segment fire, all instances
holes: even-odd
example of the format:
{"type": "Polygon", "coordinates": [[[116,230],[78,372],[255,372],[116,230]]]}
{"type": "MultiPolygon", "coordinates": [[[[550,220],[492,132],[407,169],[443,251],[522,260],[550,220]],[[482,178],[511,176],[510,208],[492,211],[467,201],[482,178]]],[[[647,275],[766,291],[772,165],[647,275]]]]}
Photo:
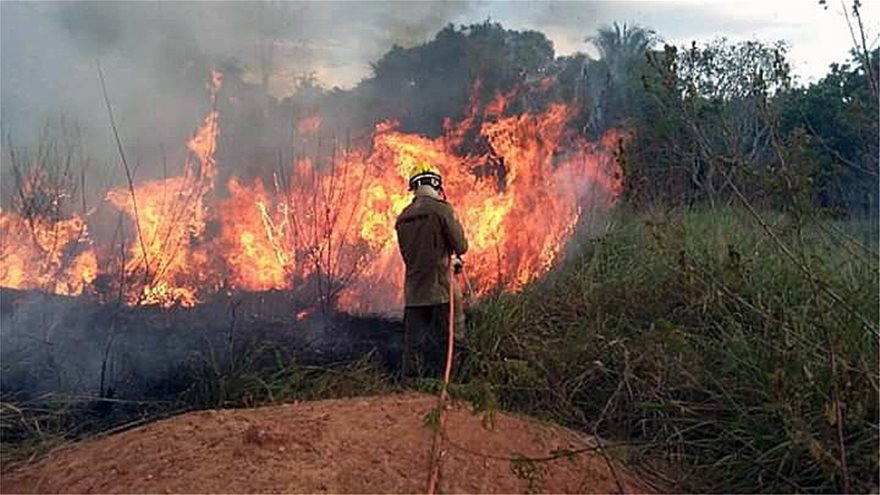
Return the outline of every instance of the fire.
{"type": "Polygon", "coordinates": [[[197,301],[195,287],[187,287],[182,279],[192,277],[191,268],[197,264],[198,258],[196,251],[191,249],[191,241],[201,235],[204,229],[203,198],[192,190],[190,182],[184,176],[169,179],[144,182],[135,187],[132,194],[126,187],[109,191],[107,198],[114,206],[128,215],[136,227],[129,244],[125,270],[137,279],[142,281],[142,287],[128,294],[127,301],[133,304],[159,304],[168,306],[178,303],[184,306],[193,306],[197,301]]]}
{"type": "MultiPolygon", "coordinates": [[[[556,261],[579,223],[588,215],[612,207],[621,189],[621,179],[614,152],[622,135],[613,130],[596,143],[569,131],[568,124],[576,110],[558,102],[540,112],[505,115],[514,92],[498,95],[481,110],[478,97],[473,96],[461,122],[444,121],[444,135],[433,138],[401,132],[394,121],[377,124],[370,146],[334,152],[332,158],[299,158],[267,181],[231,176],[222,198],[215,188],[220,114],[213,108],[186,144],[189,154],[180,176],[142,182],[110,191],[106,199],[130,220],[124,263],[125,296],[127,303],[192,306],[221,290],[266,291],[312,288],[320,302],[351,311],[387,312],[400,310],[404,270],[395,239],[394,220],[412,198],[405,185],[413,164],[430,163],[442,173],[448,198],[462,221],[471,246],[465,261],[477,297],[495,290],[515,291],[546,273],[556,261]],[[480,152],[462,153],[462,146],[477,131],[480,152]]],[[[85,293],[99,274],[112,275],[120,263],[98,262],[114,250],[95,249],[87,234],[86,221],[77,217],[29,226],[13,213],[1,213],[0,230],[3,235],[0,286],[36,289],[71,295],[85,293]]],[[[317,133],[321,125],[320,116],[311,116],[297,123],[299,133],[317,133]]],[[[222,78],[214,72],[208,89],[215,102],[222,78]]],[[[481,86],[479,79],[474,85],[474,96],[481,86]]]]}
{"type": "Polygon", "coordinates": [[[221,221],[221,237],[219,243],[219,251],[229,269],[232,285],[245,290],[282,289],[288,287],[287,258],[275,235],[284,235],[282,226],[277,228],[273,223],[271,212],[267,208],[270,199],[259,180],[249,187],[236,178],[232,178],[229,183],[230,198],[220,201],[218,211],[221,221]]]}
{"type": "Polygon", "coordinates": [[[313,115],[302,119],[298,121],[296,126],[298,134],[305,135],[311,135],[316,134],[319,130],[321,126],[321,119],[320,115],[313,115]]]}
{"type": "MultiPolygon", "coordinates": [[[[185,162],[183,176],[143,182],[131,188],[119,188],[108,191],[107,200],[131,219],[135,227],[135,233],[128,247],[129,257],[124,270],[142,281],[140,287],[127,292],[127,301],[132,304],[147,304],[193,306],[198,302],[197,292],[209,281],[205,274],[212,270],[207,265],[206,245],[201,243],[208,216],[206,197],[213,189],[217,172],[214,158],[218,132],[218,111],[211,110],[199,128],[186,143],[190,153],[185,162]]],[[[212,99],[216,99],[222,79],[219,72],[213,71],[210,88],[212,99]]]]}
{"type": "Polygon", "coordinates": [[[449,200],[459,215],[470,243],[466,264],[477,295],[483,295],[492,290],[517,290],[549,270],[583,214],[582,206],[586,203],[602,209],[608,209],[617,198],[621,185],[612,150],[618,138],[614,132],[607,135],[601,143],[593,144],[579,137],[562,149],[565,126],[573,111],[562,104],[553,105],[544,113],[501,117],[507,96],[501,95],[486,109],[486,116],[497,116],[482,123],[481,134],[488,140],[494,156],[460,157],[455,152],[461,133],[458,129],[450,129],[454,139],[431,139],[397,132],[390,125],[383,126],[374,138],[372,160],[376,165],[383,164],[384,173],[367,186],[367,197],[386,200],[365,202],[367,220],[362,224],[361,239],[371,244],[371,261],[362,278],[343,293],[342,306],[354,310],[388,310],[400,306],[404,270],[398,254],[393,228],[394,217],[411,199],[404,193],[405,173],[412,163],[433,163],[442,173],[449,200]],[[384,289],[385,299],[376,293],[376,289],[384,289]]]}
{"type": "Polygon", "coordinates": [[[36,289],[63,295],[78,295],[95,280],[98,272],[96,255],[91,249],[86,223],[77,216],[52,222],[36,216],[30,220],[10,212],[0,212],[0,262],[0,286],[21,289],[36,289]]]}

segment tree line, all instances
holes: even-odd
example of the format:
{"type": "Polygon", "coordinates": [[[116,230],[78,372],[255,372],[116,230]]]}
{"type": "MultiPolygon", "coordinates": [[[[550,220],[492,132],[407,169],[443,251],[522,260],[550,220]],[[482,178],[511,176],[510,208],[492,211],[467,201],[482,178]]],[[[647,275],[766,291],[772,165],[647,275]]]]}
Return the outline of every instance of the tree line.
{"type": "MultiPolygon", "coordinates": [[[[552,43],[541,32],[510,30],[489,21],[469,26],[446,26],[428,43],[409,48],[395,46],[372,65],[372,75],[350,90],[324,88],[308,74],[299,79],[297,93],[277,103],[279,116],[322,114],[329,129],[371,129],[379,120],[396,119],[402,130],[436,136],[442,133],[444,118],[462,119],[473,98],[485,105],[501,92],[515,94],[506,108],[509,113],[540,109],[555,100],[574,104],[581,110],[572,122],[577,132],[596,137],[611,127],[625,128],[631,137],[620,155],[625,177],[624,198],[631,204],[695,205],[729,203],[742,196],[768,207],[788,208],[795,204],[833,215],[877,215],[878,147],[878,48],[855,44],[848,61],[832,64],[825,77],[803,84],[793,77],[787,42],[733,41],[723,38],[681,47],[663,43],[659,35],[648,28],[615,23],[584,39],[596,47],[598,58],[581,53],[556,58],[552,43]],[[541,92],[528,90],[544,81],[541,92]]],[[[480,142],[464,142],[463,153],[480,151],[480,142]]]]}

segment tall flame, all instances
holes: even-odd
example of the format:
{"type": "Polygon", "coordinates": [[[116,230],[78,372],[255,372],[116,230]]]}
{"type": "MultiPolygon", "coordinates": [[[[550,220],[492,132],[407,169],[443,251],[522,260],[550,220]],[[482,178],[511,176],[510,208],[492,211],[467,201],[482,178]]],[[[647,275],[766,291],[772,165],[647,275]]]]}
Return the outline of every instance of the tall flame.
{"type": "MultiPolygon", "coordinates": [[[[219,131],[217,110],[211,110],[195,133],[187,142],[188,155],[186,159],[182,176],[143,182],[131,188],[117,188],[108,192],[107,200],[130,217],[136,226],[135,237],[129,244],[129,257],[124,269],[142,281],[139,288],[127,293],[127,302],[134,304],[148,304],[192,306],[198,302],[197,294],[209,280],[208,273],[212,270],[207,265],[207,253],[202,242],[208,214],[206,195],[213,190],[217,171],[214,155],[219,131]]],[[[223,80],[219,72],[213,71],[210,88],[213,101],[223,80]]]]}
{"type": "MultiPolygon", "coordinates": [[[[444,135],[434,139],[401,132],[394,121],[377,124],[371,146],[334,153],[331,158],[299,158],[268,181],[230,177],[224,197],[216,195],[217,164],[215,160],[219,131],[219,113],[213,108],[186,144],[189,151],[181,176],[143,182],[110,191],[106,199],[129,218],[131,226],[125,259],[125,299],[129,304],[193,305],[219,290],[284,290],[301,286],[314,288],[319,300],[349,311],[382,312],[400,310],[404,271],[393,228],[396,216],[412,199],[405,186],[412,166],[428,162],[442,174],[448,199],[461,219],[471,246],[465,262],[477,296],[495,290],[515,291],[551,269],[584,215],[611,208],[620,192],[621,179],[614,152],[623,135],[612,130],[595,143],[566,130],[575,110],[562,103],[551,104],[543,112],[504,116],[512,93],[499,95],[481,111],[474,95],[461,122],[444,121],[444,135]],[[464,155],[459,151],[479,121],[478,137],[485,151],[464,155]]],[[[13,213],[1,213],[0,286],[36,289],[71,295],[88,292],[97,275],[114,269],[98,270],[98,258],[113,250],[96,250],[87,236],[86,222],[75,216],[56,222],[42,221],[29,225],[13,213]]],[[[301,133],[318,133],[321,118],[313,115],[298,124],[301,133]]],[[[214,101],[223,78],[213,72],[209,90],[214,101]]]]}

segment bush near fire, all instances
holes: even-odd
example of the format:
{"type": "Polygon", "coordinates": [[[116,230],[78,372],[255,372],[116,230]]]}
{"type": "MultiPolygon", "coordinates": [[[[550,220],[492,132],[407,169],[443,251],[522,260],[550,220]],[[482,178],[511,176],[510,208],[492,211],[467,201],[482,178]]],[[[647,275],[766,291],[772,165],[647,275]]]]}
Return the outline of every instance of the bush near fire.
{"type": "MultiPolygon", "coordinates": [[[[718,41],[673,47],[645,28],[614,24],[591,38],[600,55],[555,57],[552,44],[539,32],[510,30],[490,22],[440,31],[432,41],[410,48],[395,47],[373,64],[373,74],[351,90],[327,90],[306,76],[292,97],[274,101],[233,67],[219,65],[206,75],[205,114],[190,136],[179,136],[186,158],[159,177],[116,181],[95,202],[86,193],[87,173],[61,130],[33,151],[7,143],[0,248],[0,287],[61,295],[113,308],[150,308],[169,316],[239,294],[300,293],[301,306],[280,309],[291,325],[321,313],[400,315],[403,269],[394,234],[394,218],[410,200],[404,172],[422,161],[437,166],[471,244],[466,263],[476,302],[468,310],[467,359],[458,370],[453,392],[488,410],[499,408],[532,414],[609,438],[608,453],[639,467],[659,487],[698,491],[876,492],[878,484],[878,231],[878,49],[856,45],[849,60],[832,66],[824,78],[805,85],[792,81],[785,43],[718,41]],[[266,153],[266,135],[279,153],[266,153]]],[[[200,383],[172,399],[189,407],[232,406],[391,390],[398,387],[380,364],[364,361],[328,378],[300,369],[295,361],[277,363],[253,348],[239,350],[232,365],[180,378],[200,383]]],[[[4,455],[29,455],[33,439],[91,434],[125,419],[121,414],[84,432],[28,403],[17,403],[8,379],[3,382],[4,455]]],[[[70,407],[62,414],[95,418],[94,408],[70,407]]],[[[100,394],[106,390],[102,366],[100,394]]]]}

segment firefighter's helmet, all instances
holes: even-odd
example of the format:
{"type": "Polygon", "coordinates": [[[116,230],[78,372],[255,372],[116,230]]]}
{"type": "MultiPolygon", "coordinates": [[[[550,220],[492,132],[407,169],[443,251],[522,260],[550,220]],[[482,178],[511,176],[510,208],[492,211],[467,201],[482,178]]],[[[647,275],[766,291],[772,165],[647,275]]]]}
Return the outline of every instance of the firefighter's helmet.
{"type": "Polygon", "coordinates": [[[409,183],[409,189],[413,191],[422,185],[428,185],[439,191],[442,189],[442,179],[439,173],[429,165],[423,165],[410,176],[409,183]]]}

